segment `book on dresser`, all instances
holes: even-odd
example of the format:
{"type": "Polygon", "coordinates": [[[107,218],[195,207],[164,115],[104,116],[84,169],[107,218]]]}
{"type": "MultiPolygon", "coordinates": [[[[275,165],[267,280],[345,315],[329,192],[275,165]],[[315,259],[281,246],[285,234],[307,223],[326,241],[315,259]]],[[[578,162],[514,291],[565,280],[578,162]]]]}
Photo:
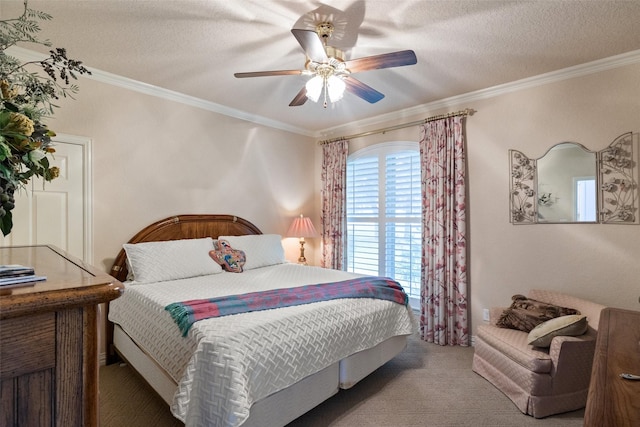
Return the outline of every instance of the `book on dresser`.
{"type": "Polygon", "coordinates": [[[0,287],[5,287],[13,285],[21,285],[25,286],[31,283],[46,280],[46,276],[38,275],[35,274],[35,270],[31,267],[14,264],[9,265],[0,265],[0,287]]]}

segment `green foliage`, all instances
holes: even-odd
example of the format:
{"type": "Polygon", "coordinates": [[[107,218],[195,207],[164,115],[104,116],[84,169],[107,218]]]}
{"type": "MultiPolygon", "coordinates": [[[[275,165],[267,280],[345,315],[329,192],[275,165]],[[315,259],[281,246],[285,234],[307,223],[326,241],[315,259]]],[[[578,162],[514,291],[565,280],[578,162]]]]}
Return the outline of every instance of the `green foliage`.
{"type": "Polygon", "coordinates": [[[51,20],[52,16],[46,13],[28,8],[28,1],[24,0],[24,12],[20,17],[0,20],[0,229],[4,235],[9,234],[13,225],[11,211],[15,206],[14,191],[27,183],[32,176],[39,176],[49,181],[57,177],[59,173],[58,167],[51,166],[47,156],[55,152],[50,140],[55,134],[41,121],[46,117],[54,114],[54,109],[59,107],[54,103],[62,97],[69,97],[78,92],[78,86],[71,81],[77,79],[78,75],[91,74],[80,61],[68,58],[65,48],[54,48],[49,51],[49,57],[42,60],[22,63],[16,58],[6,54],[6,49],[21,43],[44,45],[50,48],[51,42],[45,39],[40,39],[38,34],[41,30],[39,22],[51,20]]]}

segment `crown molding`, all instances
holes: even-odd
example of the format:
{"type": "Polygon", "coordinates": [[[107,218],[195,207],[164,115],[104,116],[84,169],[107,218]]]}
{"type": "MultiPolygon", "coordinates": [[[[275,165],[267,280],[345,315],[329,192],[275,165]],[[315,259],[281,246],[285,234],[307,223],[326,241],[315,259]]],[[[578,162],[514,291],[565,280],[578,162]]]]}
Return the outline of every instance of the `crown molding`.
{"type": "Polygon", "coordinates": [[[414,117],[418,115],[428,115],[433,111],[445,108],[454,108],[469,102],[488,99],[518,91],[600,72],[633,64],[640,63],[640,49],[630,52],[535,76],[507,83],[428,103],[350,123],[349,125],[342,125],[318,131],[316,137],[322,139],[326,139],[353,129],[362,129],[393,121],[404,120],[408,117],[414,117]]]}
{"type": "MultiPolygon", "coordinates": [[[[231,108],[195,97],[149,84],[87,66],[92,74],[79,76],[82,78],[86,78],[110,85],[172,101],[231,117],[265,126],[311,137],[315,137],[315,133],[305,129],[243,111],[231,108]]],[[[49,56],[31,50],[13,46],[5,50],[7,54],[26,62],[43,60],[49,56]]]]}
{"type": "MultiPolygon", "coordinates": [[[[519,80],[416,106],[342,125],[317,131],[312,131],[228,107],[198,98],[93,68],[87,67],[93,74],[80,76],[82,77],[145,94],[161,98],[272,128],[320,139],[324,139],[354,128],[364,128],[419,115],[428,115],[431,111],[458,106],[464,103],[488,99],[518,91],[604,71],[640,62],[640,49],[630,52],[519,80]]],[[[12,46],[4,52],[23,61],[43,60],[47,55],[23,48],[12,46]]]]}

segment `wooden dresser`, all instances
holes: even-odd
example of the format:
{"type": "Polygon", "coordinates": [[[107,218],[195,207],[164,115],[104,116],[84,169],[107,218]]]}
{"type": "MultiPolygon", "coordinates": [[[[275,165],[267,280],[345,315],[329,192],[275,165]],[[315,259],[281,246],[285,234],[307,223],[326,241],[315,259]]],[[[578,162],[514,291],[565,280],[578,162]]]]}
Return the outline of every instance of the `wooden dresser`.
{"type": "Polygon", "coordinates": [[[21,287],[7,288],[0,287],[0,426],[97,426],[99,422],[98,411],[98,359],[97,322],[98,304],[115,299],[123,292],[124,286],[112,277],[52,246],[0,247],[0,264],[19,264],[35,268],[36,275],[46,276],[48,280],[21,287]]]}
{"type": "Polygon", "coordinates": [[[606,308],[601,313],[592,373],[585,413],[584,427],[635,427],[640,426],[640,381],[620,378],[621,373],[640,375],[640,312],[613,308],[606,308]]]}

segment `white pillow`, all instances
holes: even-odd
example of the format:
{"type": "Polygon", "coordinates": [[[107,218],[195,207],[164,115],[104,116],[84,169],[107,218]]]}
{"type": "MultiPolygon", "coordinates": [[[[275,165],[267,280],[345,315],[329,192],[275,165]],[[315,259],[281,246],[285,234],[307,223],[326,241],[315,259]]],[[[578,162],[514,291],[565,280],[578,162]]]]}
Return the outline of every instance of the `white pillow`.
{"type": "Polygon", "coordinates": [[[246,256],[246,262],[243,267],[243,271],[271,265],[286,263],[284,250],[282,243],[282,236],[275,234],[262,234],[260,235],[226,236],[219,236],[218,239],[223,239],[230,243],[232,248],[244,251],[246,256]]]}
{"type": "Polygon", "coordinates": [[[214,250],[213,239],[209,238],[174,240],[169,241],[149,242],[123,245],[128,259],[135,283],[149,283],[186,278],[205,275],[221,273],[222,269],[219,264],[213,261],[209,255],[209,251],[214,250]]]}
{"type": "Polygon", "coordinates": [[[540,324],[530,331],[528,335],[528,344],[538,347],[549,347],[554,336],[578,336],[585,333],[588,326],[586,315],[566,315],[551,319],[540,324]]]}

